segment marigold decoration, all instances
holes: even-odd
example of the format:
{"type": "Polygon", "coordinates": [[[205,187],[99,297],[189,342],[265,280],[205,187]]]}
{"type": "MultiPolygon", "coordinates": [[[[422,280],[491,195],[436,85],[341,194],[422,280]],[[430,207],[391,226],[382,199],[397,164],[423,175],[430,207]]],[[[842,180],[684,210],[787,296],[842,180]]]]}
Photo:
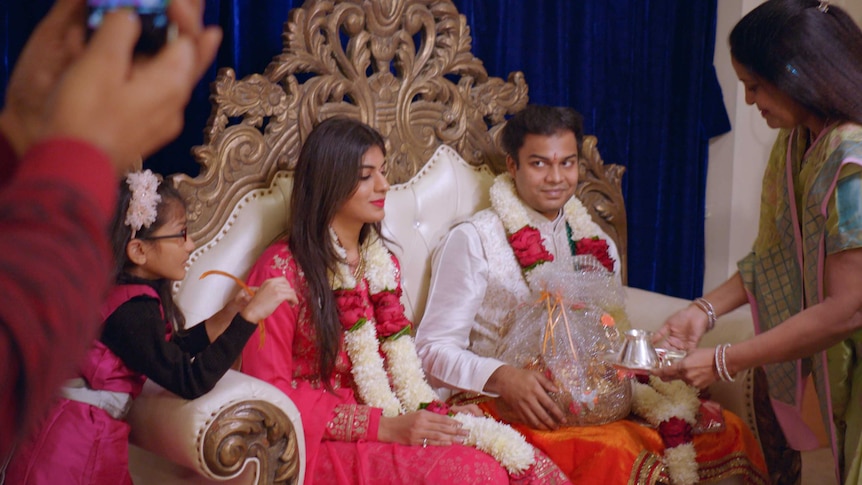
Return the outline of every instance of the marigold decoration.
{"type": "MultiPolygon", "coordinates": [[[[490,190],[490,197],[492,206],[502,222],[508,236],[508,240],[525,278],[529,281],[529,272],[540,265],[554,260],[554,256],[547,250],[539,230],[530,224],[530,218],[526,208],[517,194],[512,177],[507,172],[497,176],[490,190]]],[[[563,209],[573,254],[592,254],[601,262],[604,267],[613,273],[615,262],[610,255],[608,242],[598,237],[601,231],[577,197],[572,197],[566,203],[563,209]]]]}
{"type": "MultiPolygon", "coordinates": [[[[393,258],[377,235],[372,235],[359,250],[366,263],[365,277],[357,281],[346,263],[346,252],[340,244],[334,230],[329,230],[340,261],[337,265],[337,272],[330,275],[330,283],[336,297],[340,322],[345,330],[344,340],[359,398],[368,405],[381,408],[384,416],[390,417],[424,408],[440,414],[450,414],[450,409],[438,397],[425,378],[410,331],[411,325],[400,302],[402,292],[393,258]],[[359,290],[362,283],[367,283],[372,306],[365,305],[359,290]]],[[[513,475],[525,472],[536,462],[533,449],[520,434],[509,426],[489,418],[471,416],[460,413],[453,416],[470,433],[464,443],[492,455],[513,475]]]]}
{"type": "Polygon", "coordinates": [[[663,461],[667,467],[673,485],[684,485],[693,484],[699,481],[696,460],[696,453],[692,438],[692,429],[695,424],[700,403],[697,389],[679,380],[666,382],[652,375],[647,383],[633,382],[633,394],[632,411],[657,427],[665,446],[663,461]]]}

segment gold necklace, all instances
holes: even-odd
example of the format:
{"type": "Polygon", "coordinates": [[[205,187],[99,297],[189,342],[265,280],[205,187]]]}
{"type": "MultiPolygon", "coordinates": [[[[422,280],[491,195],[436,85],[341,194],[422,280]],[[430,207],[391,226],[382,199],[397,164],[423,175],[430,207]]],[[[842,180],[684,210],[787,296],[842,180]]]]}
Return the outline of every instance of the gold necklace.
{"type": "Polygon", "coordinates": [[[357,285],[360,280],[361,276],[363,276],[365,267],[365,261],[360,251],[359,259],[353,272],[353,276],[357,283],[357,285]]]}

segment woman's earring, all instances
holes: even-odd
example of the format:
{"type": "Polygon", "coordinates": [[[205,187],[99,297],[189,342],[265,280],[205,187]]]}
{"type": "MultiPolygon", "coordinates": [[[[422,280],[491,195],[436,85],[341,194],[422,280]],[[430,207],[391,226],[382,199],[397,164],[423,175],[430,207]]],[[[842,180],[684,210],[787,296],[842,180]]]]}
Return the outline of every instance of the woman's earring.
{"type": "Polygon", "coordinates": [[[828,11],[829,5],[829,0],[820,0],[820,2],[817,8],[820,12],[825,13],[829,12],[828,11]]]}

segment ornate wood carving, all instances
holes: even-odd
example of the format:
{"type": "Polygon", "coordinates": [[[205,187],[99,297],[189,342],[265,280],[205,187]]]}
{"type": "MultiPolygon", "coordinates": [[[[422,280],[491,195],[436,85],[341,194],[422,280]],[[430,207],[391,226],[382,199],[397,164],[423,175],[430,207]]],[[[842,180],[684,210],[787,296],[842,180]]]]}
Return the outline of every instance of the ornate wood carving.
{"type": "Polygon", "coordinates": [[[238,81],[232,69],[221,70],[212,88],[213,109],[206,128],[204,145],[192,149],[203,169],[198,177],[177,176],[174,181],[189,203],[191,235],[199,242],[210,240],[224,223],[235,203],[251,189],[267,186],[276,170],[292,170],[304,139],[317,121],[336,115],[355,117],[377,128],[386,138],[391,183],[405,182],[421,168],[441,142],[454,147],[470,164],[502,167],[503,156],[492,139],[508,115],[518,111],[527,104],[527,86],[521,73],[510,74],[508,81],[489,77],[480,60],[472,56],[470,30],[450,0],[308,0],[301,8],[293,10],[285,27],[283,52],[274,58],[263,75],[253,75],[238,81]]]}
{"type": "Polygon", "coordinates": [[[624,285],[627,281],[627,225],[626,214],[621,187],[621,179],[626,167],[613,164],[605,165],[598,150],[596,136],[586,136],[583,143],[578,187],[576,191],[577,196],[587,208],[594,219],[601,227],[616,243],[621,260],[621,277],[624,285]]]}
{"type": "Polygon", "coordinates": [[[259,484],[298,484],[299,460],[296,431],[288,417],[281,409],[265,401],[251,400],[237,403],[226,408],[213,418],[214,422],[203,438],[203,457],[208,469],[218,476],[228,477],[240,470],[248,458],[256,458],[260,463],[259,484]]]}

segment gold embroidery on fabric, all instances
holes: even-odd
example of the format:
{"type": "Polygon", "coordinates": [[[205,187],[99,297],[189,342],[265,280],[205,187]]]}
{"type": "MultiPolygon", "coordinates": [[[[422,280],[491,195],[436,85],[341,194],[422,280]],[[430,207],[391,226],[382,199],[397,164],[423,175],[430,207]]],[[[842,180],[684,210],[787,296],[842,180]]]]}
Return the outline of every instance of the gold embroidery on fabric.
{"type": "Polygon", "coordinates": [[[659,456],[645,450],[642,450],[634,462],[628,483],[628,485],[654,485],[660,483],[669,483],[669,478],[659,456]]]}
{"type": "Polygon", "coordinates": [[[370,408],[366,406],[346,404],[335,406],[333,419],[327,425],[325,435],[325,439],[350,442],[365,438],[368,433],[368,429],[370,418],[370,408]]]}
{"type": "Polygon", "coordinates": [[[744,477],[746,484],[766,485],[769,483],[769,479],[753,466],[747,456],[744,452],[734,452],[716,460],[697,463],[700,479],[706,481],[717,481],[725,479],[732,476],[744,477]]]}

